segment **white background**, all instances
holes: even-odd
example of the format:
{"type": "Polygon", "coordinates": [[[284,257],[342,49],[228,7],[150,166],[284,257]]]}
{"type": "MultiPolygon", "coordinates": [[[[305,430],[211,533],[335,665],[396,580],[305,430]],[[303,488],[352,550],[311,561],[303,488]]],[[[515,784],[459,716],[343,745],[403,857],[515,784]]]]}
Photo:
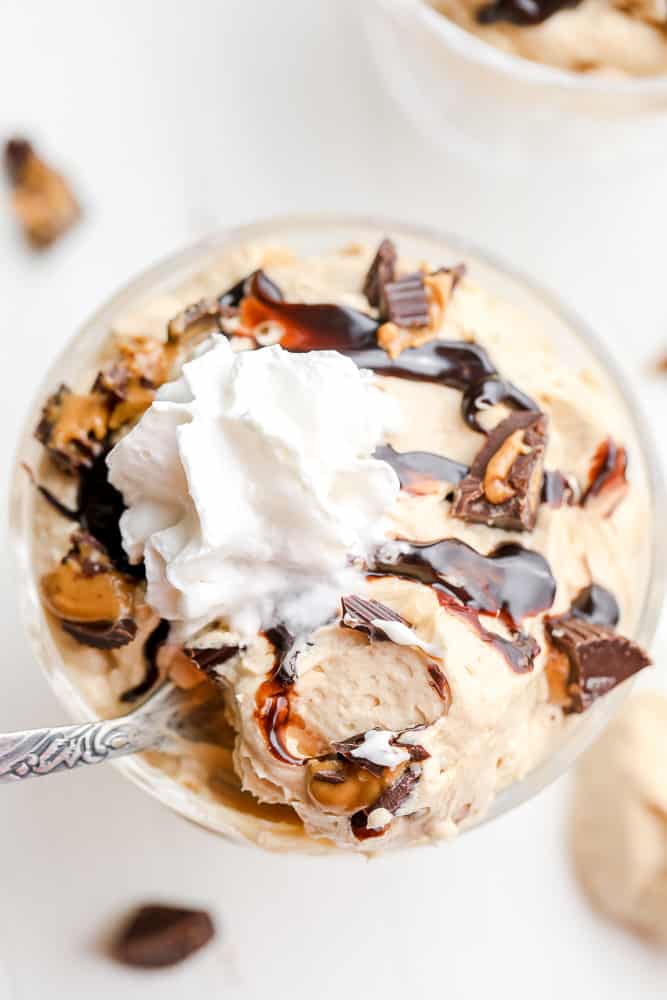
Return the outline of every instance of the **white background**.
{"type": "MultiPolygon", "coordinates": [[[[544,190],[538,176],[496,177],[492,149],[480,170],[430,146],[396,111],[376,78],[367,50],[344,0],[140,0],[117,2],[0,0],[0,137],[26,131],[75,181],[87,210],[83,224],[49,254],[33,255],[19,241],[2,196],[0,218],[0,466],[6,491],[14,442],[35,383],[63,343],[95,306],[137,271],[217,225],[299,210],[360,211],[431,223],[470,236],[550,285],[601,331],[636,383],[655,420],[664,426],[666,385],[646,377],[646,364],[667,340],[667,257],[664,228],[667,207],[664,162],[639,164],[624,175],[590,179],[586,169],[544,190]]],[[[665,997],[667,960],[597,919],[574,885],[567,852],[567,778],[515,813],[453,844],[373,861],[269,856],[224,843],[169,814],[107,768],[2,789],[0,797],[0,998],[6,973],[12,998],[75,998],[288,997],[292,1000],[367,997],[506,998],[665,997]],[[114,966],[100,954],[101,939],[132,902],[158,899],[192,902],[213,908],[221,928],[220,944],[173,972],[139,975],[114,966]]],[[[56,723],[63,715],[32,661],[18,618],[8,544],[0,547],[1,640],[0,731],[56,723]]]]}

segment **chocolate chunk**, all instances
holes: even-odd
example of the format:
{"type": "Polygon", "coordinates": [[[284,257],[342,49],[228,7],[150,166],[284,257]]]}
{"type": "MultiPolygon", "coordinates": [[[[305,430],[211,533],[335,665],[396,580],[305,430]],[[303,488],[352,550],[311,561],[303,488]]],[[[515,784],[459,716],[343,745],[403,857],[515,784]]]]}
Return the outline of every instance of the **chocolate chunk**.
{"type": "Polygon", "coordinates": [[[490,25],[502,20],[518,26],[528,26],[540,24],[561,10],[578,6],[581,0],[492,0],[494,1],[479,7],[476,13],[476,20],[483,25],[490,25]]]}
{"type": "Polygon", "coordinates": [[[13,188],[13,206],[28,242],[37,250],[50,246],[76,222],[80,215],[80,207],[65,179],[36,155],[30,143],[23,139],[10,139],[5,148],[5,160],[8,176],[13,188]]]}
{"type": "Polygon", "coordinates": [[[430,315],[429,300],[423,274],[415,273],[385,284],[381,311],[388,321],[400,327],[420,327],[429,325],[430,315]]]}
{"type": "Polygon", "coordinates": [[[216,674],[215,668],[223,664],[238,654],[240,649],[239,645],[223,645],[218,647],[189,647],[183,650],[194,662],[198,668],[211,677],[215,678],[216,674]]]}
{"type": "Polygon", "coordinates": [[[133,916],[116,941],[113,951],[115,958],[124,964],[146,968],[159,968],[174,965],[184,960],[207,944],[215,936],[215,928],[211,916],[205,911],[155,904],[142,906],[133,916]]]}
{"type": "Polygon", "coordinates": [[[471,381],[465,386],[461,405],[463,418],[470,428],[484,434],[484,428],[479,424],[478,414],[482,411],[501,403],[514,410],[539,412],[539,408],[534,400],[511,383],[503,379],[495,372],[475,382],[471,381]]]}
{"type": "Polygon", "coordinates": [[[405,625],[409,625],[399,614],[389,607],[377,601],[364,599],[354,594],[341,598],[342,614],[339,624],[343,627],[360,631],[366,634],[370,639],[388,640],[389,637],[378,622],[385,621],[398,622],[405,625]]]}
{"type": "Polygon", "coordinates": [[[386,285],[394,281],[397,256],[396,247],[392,240],[385,238],[380,244],[363,283],[363,292],[371,306],[377,308],[381,307],[383,300],[384,289],[386,285]]]}
{"type": "Polygon", "coordinates": [[[35,433],[37,440],[45,446],[54,464],[62,471],[68,474],[76,474],[80,468],[89,468],[95,459],[105,450],[111,406],[108,395],[96,391],[86,395],[75,394],[63,383],[56,392],[45,403],[35,433]]]}
{"type": "Polygon", "coordinates": [[[571,605],[570,614],[575,617],[580,618],[592,624],[601,625],[616,626],[620,617],[620,610],[615,596],[607,589],[597,584],[592,584],[579,592],[571,605]]]}
{"type": "Polygon", "coordinates": [[[544,414],[529,411],[511,414],[489,433],[485,444],[473,461],[469,475],[462,480],[455,492],[451,510],[452,515],[470,523],[482,523],[493,527],[517,531],[531,531],[535,526],[541,498],[547,420],[544,414]]]}
{"type": "Polygon", "coordinates": [[[604,518],[611,516],[626,495],[629,488],[626,476],[627,466],[627,454],[624,447],[617,444],[610,437],[598,446],[591,462],[588,485],[581,499],[581,506],[593,508],[604,518]]]}
{"type": "Polygon", "coordinates": [[[567,477],[561,472],[557,470],[545,470],[544,474],[541,497],[542,502],[554,508],[576,504],[577,490],[576,484],[571,477],[567,477]]]}
{"type": "Polygon", "coordinates": [[[569,668],[565,681],[566,711],[572,713],[582,713],[598,698],[607,693],[620,683],[650,664],[650,659],[635,643],[619,635],[609,626],[597,625],[573,615],[561,615],[545,620],[545,626],[548,637],[556,649],[566,655],[569,668]]]}
{"type": "Polygon", "coordinates": [[[81,644],[104,650],[116,649],[126,645],[134,639],[137,629],[136,622],[130,618],[125,618],[115,622],[78,622],[65,620],[61,621],[62,629],[81,644]]]}
{"type": "Polygon", "coordinates": [[[185,336],[192,338],[200,334],[216,331],[221,331],[220,323],[223,319],[238,315],[238,308],[233,306],[221,305],[220,299],[215,297],[206,297],[190,305],[180,312],[170,320],[167,327],[169,341],[174,342],[179,341],[185,336]]]}
{"type": "Polygon", "coordinates": [[[382,835],[388,828],[368,829],[368,816],[377,809],[385,809],[394,816],[408,798],[421,778],[423,768],[418,764],[411,764],[406,768],[392,785],[382,793],[372,805],[354,813],[350,820],[351,829],[356,838],[362,840],[370,837],[382,835]]]}
{"type": "Polygon", "coordinates": [[[145,640],[142,653],[145,667],[145,676],[138,684],[122,693],[119,699],[121,703],[132,703],[147,694],[159,679],[159,671],[157,663],[157,658],[160,648],[169,636],[170,623],[162,618],[156,627],[145,640]]]}

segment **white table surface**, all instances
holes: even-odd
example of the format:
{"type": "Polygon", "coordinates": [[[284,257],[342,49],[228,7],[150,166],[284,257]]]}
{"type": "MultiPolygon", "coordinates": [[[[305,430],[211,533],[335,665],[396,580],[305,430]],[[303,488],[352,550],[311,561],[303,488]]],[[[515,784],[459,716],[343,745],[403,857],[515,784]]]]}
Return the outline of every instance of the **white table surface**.
{"type": "MultiPolygon", "coordinates": [[[[600,330],[640,389],[645,403],[664,425],[666,387],[644,377],[646,362],[667,339],[664,164],[647,164],[627,177],[588,183],[583,176],[543,191],[538,181],[494,177],[492,152],[482,173],[426,145],[386,98],[342,0],[233,0],[107,2],[1,0],[0,5],[0,137],[25,131],[73,177],[86,205],[85,222],[45,256],[30,254],[18,240],[3,197],[0,213],[0,359],[0,465],[5,493],[16,433],[36,381],[64,341],[98,303],[141,268],[219,224],[298,210],[352,210],[430,222],[468,235],[551,285],[600,330]]],[[[573,882],[567,851],[568,779],[563,779],[528,805],[452,845],[372,861],[269,856],[222,842],[171,815],[107,767],[2,789],[0,820],[0,997],[36,998],[179,998],[192,996],[254,998],[418,997],[531,999],[665,997],[667,960],[594,917],[573,882]],[[133,901],[185,900],[213,908],[221,926],[220,944],[173,972],[141,975],[116,967],[100,955],[100,938],[133,901]]],[[[57,722],[64,715],[40,677],[18,620],[8,545],[0,546],[2,677],[0,731],[57,722]]]]}

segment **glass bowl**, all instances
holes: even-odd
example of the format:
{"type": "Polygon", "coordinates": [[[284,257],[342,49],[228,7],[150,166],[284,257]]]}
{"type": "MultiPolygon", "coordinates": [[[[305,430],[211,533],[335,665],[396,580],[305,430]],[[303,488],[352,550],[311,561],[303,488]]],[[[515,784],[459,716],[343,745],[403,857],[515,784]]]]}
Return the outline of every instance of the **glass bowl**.
{"type": "Polygon", "coordinates": [[[591,170],[610,172],[632,160],[650,162],[664,147],[667,131],[667,76],[651,77],[600,76],[580,74],[536,63],[500,50],[463,29],[422,0],[366,0],[359,8],[372,54],[386,86],[400,106],[430,138],[483,164],[511,171],[534,172],[563,183],[562,171],[568,163],[579,171],[574,179],[581,185],[581,174],[591,170]]]}
{"type": "MultiPolygon", "coordinates": [[[[652,643],[663,598],[667,550],[656,511],[663,508],[664,492],[651,435],[618,369],[598,340],[577,315],[561,304],[555,297],[463,239],[426,228],[379,219],[309,216],[274,220],[225,229],[163,261],[135,279],[99,310],[67,344],[39,387],[27,415],[17,455],[11,493],[11,532],[14,542],[22,610],[33,648],[48,680],[67,712],[79,722],[95,716],[70,675],[39,597],[38,579],[32,556],[36,494],[23,465],[37,468],[43,452],[32,435],[44,400],[62,381],[72,382],[93,367],[111,325],[133,307],[179,286],[227,251],[252,240],[289,245],[299,254],[315,254],[359,240],[376,245],[385,234],[395,237],[407,257],[467,263],[471,275],[490,292],[516,304],[544,330],[569,364],[597,363],[628,420],[635,476],[646,481],[652,513],[647,528],[650,553],[645,597],[634,638],[647,648],[652,643]]],[[[317,852],[330,851],[332,847],[307,838],[297,821],[282,814],[251,815],[207,799],[156,768],[145,757],[127,757],[113,764],[136,784],[181,815],[217,833],[270,848],[317,852]]],[[[626,696],[631,685],[625,684],[574,720],[563,743],[549,759],[519,783],[510,786],[496,798],[486,819],[493,818],[531,797],[569,767],[573,760],[595,737],[626,696]]]]}

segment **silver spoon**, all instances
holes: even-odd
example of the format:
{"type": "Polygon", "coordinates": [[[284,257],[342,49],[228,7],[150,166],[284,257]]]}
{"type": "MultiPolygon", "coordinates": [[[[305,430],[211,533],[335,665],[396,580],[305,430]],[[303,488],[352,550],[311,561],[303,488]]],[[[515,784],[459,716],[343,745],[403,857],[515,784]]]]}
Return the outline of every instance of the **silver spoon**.
{"type": "Polygon", "coordinates": [[[22,731],[0,735],[0,783],[17,781],[73,769],[78,766],[102,763],[114,758],[151,749],[159,749],[183,735],[188,728],[188,715],[201,706],[201,697],[196,688],[191,692],[181,690],[167,681],[137,709],[121,717],[82,724],[22,731]]]}

